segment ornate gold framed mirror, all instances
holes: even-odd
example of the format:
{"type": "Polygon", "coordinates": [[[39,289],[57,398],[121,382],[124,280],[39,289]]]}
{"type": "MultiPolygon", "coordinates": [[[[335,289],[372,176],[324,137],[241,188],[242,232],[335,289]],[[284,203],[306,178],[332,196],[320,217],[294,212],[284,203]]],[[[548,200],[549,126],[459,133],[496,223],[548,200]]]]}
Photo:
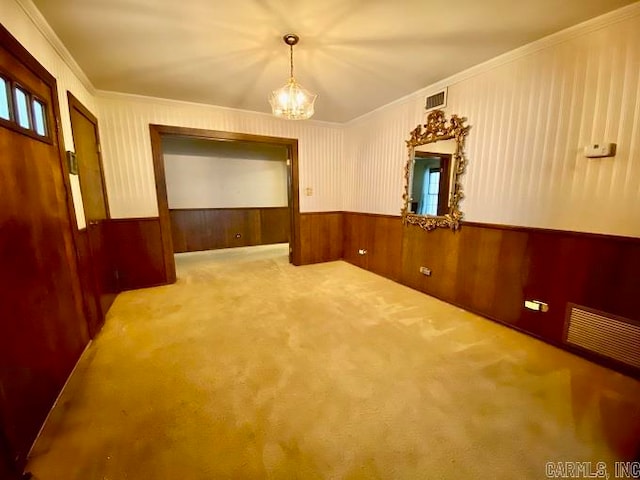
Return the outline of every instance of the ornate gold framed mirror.
{"type": "Polygon", "coordinates": [[[460,177],[464,173],[467,162],[464,151],[465,140],[470,127],[465,125],[466,118],[453,115],[448,120],[442,110],[434,110],[428,114],[426,123],[418,125],[410,134],[410,138],[406,141],[408,152],[408,158],[405,168],[405,188],[403,196],[404,204],[402,211],[403,223],[417,225],[426,230],[432,230],[438,227],[445,227],[454,230],[459,228],[463,214],[460,208],[460,201],[464,197],[460,177]]]}

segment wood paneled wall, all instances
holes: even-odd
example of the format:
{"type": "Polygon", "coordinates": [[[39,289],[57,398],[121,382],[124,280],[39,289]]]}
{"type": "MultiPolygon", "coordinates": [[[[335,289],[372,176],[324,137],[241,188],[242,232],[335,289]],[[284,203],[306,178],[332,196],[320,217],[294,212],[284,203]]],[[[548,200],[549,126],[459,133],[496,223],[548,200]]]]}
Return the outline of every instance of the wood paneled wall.
{"type": "Polygon", "coordinates": [[[344,232],[343,227],[343,212],[318,212],[314,213],[300,213],[301,260],[301,264],[319,263],[342,259],[343,255],[344,232]]]}
{"type": "Polygon", "coordinates": [[[281,243],[289,242],[290,223],[289,207],[273,207],[271,208],[217,208],[195,209],[174,209],[170,210],[172,236],[175,253],[245,246],[281,243]]]}
{"type": "Polygon", "coordinates": [[[113,237],[110,232],[111,220],[101,220],[96,225],[94,221],[88,226],[86,231],[87,239],[91,253],[91,259],[92,264],[89,269],[93,271],[95,289],[99,306],[105,317],[117,294],[122,290],[118,282],[117,271],[118,267],[112,254],[113,249],[117,246],[119,240],[113,237]]]}
{"type": "MultiPolygon", "coordinates": [[[[458,232],[442,229],[427,232],[415,226],[402,226],[400,217],[344,212],[344,260],[351,263],[468,310],[512,327],[560,347],[585,355],[562,344],[567,303],[574,303],[630,319],[640,320],[640,276],[640,239],[624,237],[474,223],[464,223],[458,232]],[[524,300],[541,300],[549,305],[548,313],[536,312],[524,308],[524,300]],[[429,268],[432,276],[424,276],[419,270],[421,266],[429,268]],[[366,255],[359,255],[358,249],[366,249],[366,255]]],[[[629,373],[625,368],[586,354],[589,358],[629,373]]]]}
{"type": "MultiPolygon", "coordinates": [[[[76,242],[80,281],[82,286],[84,308],[88,324],[89,332],[92,338],[98,333],[104,321],[104,317],[115,297],[116,293],[114,281],[107,287],[114,292],[109,301],[105,301],[104,305],[101,305],[100,291],[103,286],[107,288],[106,284],[100,285],[99,282],[104,278],[101,274],[105,272],[109,266],[109,260],[102,250],[95,249],[92,253],[92,248],[89,242],[89,233],[87,229],[77,231],[76,242]]],[[[102,238],[104,229],[99,226],[97,230],[99,238],[95,240],[99,241],[97,246],[100,247],[104,245],[102,238]]],[[[94,233],[93,237],[97,237],[94,233]]]]}
{"type": "Polygon", "coordinates": [[[119,291],[155,286],[168,283],[165,272],[164,260],[159,217],[149,217],[151,218],[115,219],[108,220],[106,237],[109,245],[109,252],[110,260],[116,271],[116,280],[119,291]]]}
{"type": "MultiPolygon", "coordinates": [[[[468,310],[520,330],[555,345],[567,348],[562,342],[567,303],[574,303],[631,319],[640,319],[640,306],[635,302],[640,296],[640,239],[551,230],[483,224],[466,222],[458,232],[442,229],[426,232],[416,226],[403,226],[399,216],[346,212],[301,213],[301,265],[341,259],[468,310]],[[524,300],[535,300],[546,302],[550,308],[547,314],[524,309],[524,300]],[[421,265],[429,268],[433,274],[427,277],[419,272],[421,265]],[[363,256],[357,252],[361,249],[367,251],[363,256]]],[[[120,291],[166,283],[158,218],[109,220],[108,235],[112,261],[117,264],[120,291]]]]}
{"type": "Polygon", "coordinates": [[[394,280],[399,281],[401,277],[402,253],[402,224],[400,216],[394,216],[346,212],[344,216],[344,259],[348,262],[394,280]],[[363,255],[359,253],[361,249],[367,252],[363,255]]]}
{"type": "Polygon", "coordinates": [[[636,302],[640,289],[637,272],[640,267],[640,239],[537,229],[466,223],[458,233],[445,230],[425,232],[415,227],[406,227],[403,245],[402,272],[402,283],[484,316],[512,326],[555,344],[562,342],[567,303],[571,302],[632,319],[640,319],[640,308],[636,302]],[[524,308],[524,300],[541,300],[549,305],[548,313],[535,312],[524,308]],[[418,271],[420,266],[431,268],[432,276],[425,276],[418,271]]]}
{"type": "Polygon", "coordinates": [[[168,283],[165,273],[159,223],[159,219],[155,217],[134,219],[106,219],[92,224],[77,233],[78,260],[82,286],[84,293],[84,305],[91,334],[94,337],[101,327],[105,316],[118,293],[123,291],[160,285],[168,283]]]}

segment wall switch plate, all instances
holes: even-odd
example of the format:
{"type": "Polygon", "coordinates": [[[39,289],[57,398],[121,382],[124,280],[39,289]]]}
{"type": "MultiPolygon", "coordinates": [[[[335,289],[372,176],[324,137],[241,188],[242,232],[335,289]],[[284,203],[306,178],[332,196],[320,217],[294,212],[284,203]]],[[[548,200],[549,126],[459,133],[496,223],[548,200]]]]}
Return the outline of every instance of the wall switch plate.
{"type": "Polygon", "coordinates": [[[426,267],[422,266],[421,266],[419,270],[420,272],[421,273],[426,276],[431,276],[431,272],[432,273],[430,269],[426,267]]]}
{"type": "Polygon", "coordinates": [[[77,156],[75,152],[71,151],[66,151],[66,155],[68,164],[68,169],[70,174],[74,175],[78,175],[78,165],[77,156]]]}
{"type": "Polygon", "coordinates": [[[587,158],[592,158],[611,157],[615,155],[616,149],[616,144],[612,143],[603,143],[599,144],[594,144],[586,146],[584,150],[584,153],[587,158]]]}

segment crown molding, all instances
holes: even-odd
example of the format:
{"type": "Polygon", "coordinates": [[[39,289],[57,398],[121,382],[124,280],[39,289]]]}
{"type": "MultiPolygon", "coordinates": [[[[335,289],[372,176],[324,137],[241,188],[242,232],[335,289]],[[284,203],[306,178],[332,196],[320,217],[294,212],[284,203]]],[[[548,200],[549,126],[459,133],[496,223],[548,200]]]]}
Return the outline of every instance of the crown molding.
{"type": "MultiPolygon", "coordinates": [[[[333,127],[342,126],[349,126],[390,107],[414,100],[419,97],[436,92],[445,87],[451,86],[521,58],[617,23],[633,18],[640,15],[640,1],[593,18],[537,40],[426,86],[345,122],[333,122],[314,120],[304,121],[308,123],[333,127]]],[[[269,113],[259,112],[215,105],[116,92],[97,90],[42,14],[31,0],[15,0],[48,42],[65,63],[92,95],[96,95],[105,98],[128,97],[152,102],[179,103],[195,106],[213,107],[243,113],[248,113],[272,117],[269,113]]]]}
{"type": "Polygon", "coordinates": [[[435,93],[442,89],[456,84],[522,58],[590,33],[635,17],[640,16],[640,1],[585,21],[522,46],[431,84],[388,103],[346,122],[345,125],[349,126],[387,108],[413,100],[417,98],[435,93]]]}
{"type": "Polygon", "coordinates": [[[15,0],[35,26],[55,51],[88,91],[95,96],[96,89],[85,73],[76,61],[42,14],[35,5],[32,0],[15,0]]]}
{"type": "Polygon", "coordinates": [[[95,90],[95,94],[96,98],[102,98],[108,100],[133,100],[157,105],[160,104],[170,106],[182,105],[187,106],[220,110],[229,111],[241,114],[248,114],[254,116],[262,116],[270,119],[288,123],[298,124],[302,126],[307,125],[313,125],[334,128],[340,128],[344,126],[344,123],[319,120],[290,120],[280,119],[269,113],[223,106],[212,104],[149,96],[144,95],[104,90],[95,90]]]}

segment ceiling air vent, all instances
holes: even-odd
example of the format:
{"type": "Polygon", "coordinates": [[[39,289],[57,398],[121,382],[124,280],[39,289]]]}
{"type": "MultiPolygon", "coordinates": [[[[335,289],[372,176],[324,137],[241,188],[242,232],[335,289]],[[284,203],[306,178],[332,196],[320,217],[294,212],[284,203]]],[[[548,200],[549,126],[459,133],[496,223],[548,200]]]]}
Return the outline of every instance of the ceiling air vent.
{"type": "Polygon", "coordinates": [[[447,97],[447,87],[445,89],[439,92],[429,96],[426,99],[426,103],[425,107],[427,111],[446,107],[447,97]]]}
{"type": "Polygon", "coordinates": [[[569,344],[624,364],[640,370],[640,322],[638,322],[588,308],[573,304],[569,304],[565,326],[565,332],[564,341],[569,344]]]}

